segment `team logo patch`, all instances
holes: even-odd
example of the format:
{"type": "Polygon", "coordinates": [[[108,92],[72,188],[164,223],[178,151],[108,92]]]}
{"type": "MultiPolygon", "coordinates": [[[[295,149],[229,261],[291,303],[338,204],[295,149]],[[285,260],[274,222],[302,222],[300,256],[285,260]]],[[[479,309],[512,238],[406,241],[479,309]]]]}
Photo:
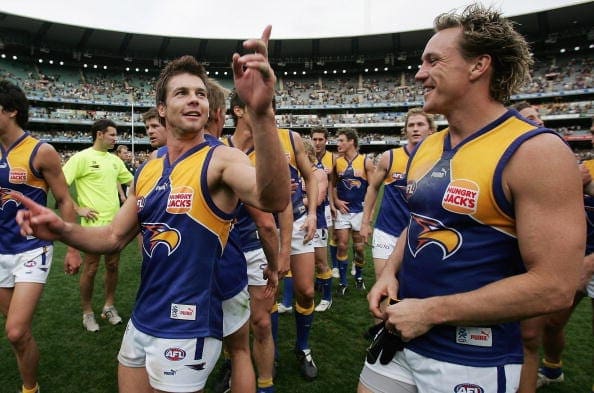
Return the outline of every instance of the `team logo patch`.
{"type": "Polygon", "coordinates": [[[453,391],[455,392],[453,393],[484,393],[484,389],[481,386],[473,384],[468,383],[464,383],[455,386],[453,391]]]}
{"type": "Polygon", "coordinates": [[[349,190],[362,188],[361,187],[362,183],[360,180],[356,179],[343,179],[342,182],[345,188],[349,190]]]}
{"type": "Polygon", "coordinates": [[[423,249],[431,245],[435,245],[442,249],[444,260],[453,255],[462,245],[462,237],[460,233],[454,229],[447,227],[440,221],[414,214],[411,214],[411,219],[409,227],[408,240],[408,248],[414,257],[423,249]]]}
{"type": "Polygon", "coordinates": [[[9,182],[13,184],[25,184],[27,181],[27,171],[23,168],[14,168],[10,170],[9,175],[9,182]]]}
{"type": "Polygon", "coordinates": [[[465,345],[469,345],[483,347],[492,347],[493,342],[492,337],[492,328],[474,327],[456,327],[456,343],[465,345]]]}
{"type": "Polygon", "coordinates": [[[472,214],[476,213],[479,195],[479,186],[474,182],[469,180],[457,179],[450,182],[446,189],[442,202],[442,207],[447,210],[455,213],[464,214],[472,214]]]}
{"type": "Polygon", "coordinates": [[[193,196],[195,191],[190,187],[184,186],[180,186],[172,189],[168,197],[168,199],[166,211],[171,214],[184,214],[190,211],[192,204],[193,196]]]}
{"type": "Polygon", "coordinates": [[[181,241],[181,235],[178,230],[170,227],[166,224],[162,223],[150,223],[146,224],[143,224],[143,230],[149,232],[148,241],[146,235],[143,246],[146,253],[150,256],[152,256],[153,252],[158,245],[162,245],[168,248],[168,255],[171,255],[178,247],[181,241]]]}
{"type": "Polygon", "coordinates": [[[10,192],[18,193],[13,190],[6,188],[4,188],[0,187],[0,210],[3,210],[6,204],[10,202],[12,202],[17,206],[21,205],[20,204],[19,202],[12,198],[11,199],[10,192]]]}
{"type": "Polygon", "coordinates": [[[180,320],[196,320],[196,312],[197,308],[196,305],[177,304],[173,303],[170,310],[170,318],[180,320]]]}
{"type": "Polygon", "coordinates": [[[174,347],[173,348],[169,348],[165,350],[164,355],[165,358],[171,361],[179,361],[183,360],[186,356],[186,352],[183,349],[174,347]]]}

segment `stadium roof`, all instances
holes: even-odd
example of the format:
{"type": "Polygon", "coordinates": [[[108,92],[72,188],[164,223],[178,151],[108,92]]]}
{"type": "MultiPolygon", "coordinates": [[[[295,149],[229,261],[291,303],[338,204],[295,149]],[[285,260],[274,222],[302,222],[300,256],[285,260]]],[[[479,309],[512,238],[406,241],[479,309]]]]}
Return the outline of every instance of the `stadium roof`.
{"type": "MultiPolygon", "coordinates": [[[[460,0],[428,0],[413,2],[402,0],[261,0],[254,1],[172,0],[157,2],[153,0],[26,0],[1,0],[0,5],[0,49],[16,48],[31,56],[66,54],[76,59],[106,56],[131,61],[160,62],[187,53],[203,60],[228,65],[231,53],[240,50],[242,39],[258,36],[265,24],[271,23],[273,27],[270,49],[271,58],[278,64],[318,65],[324,62],[368,62],[372,58],[377,62],[384,62],[392,64],[412,60],[418,62],[418,51],[423,48],[431,32],[432,19],[438,14],[468,4],[460,0]]],[[[578,31],[579,39],[594,40],[592,17],[594,13],[594,1],[546,0],[491,0],[492,4],[518,23],[520,31],[531,40],[545,46],[567,32],[578,31]]]]}
{"type": "MultiPolygon", "coordinates": [[[[431,27],[433,18],[440,13],[464,6],[468,2],[457,0],[428,0],[412,2],[408,0],[262,0],[255,1],[179,0],[156,1],[88,0],[77,1],[67,0],[5,0],[0,3],[0,12],[69,25],[130,33],[174,37],[226,39],[243,39],[256,36],[266,24],[272,24],[274,39],[290,39],[344,37],[373,35],[427,29],[431,27]]],[[[508,16],[530,14],[585,2],[572,0],[497,0],[490,2],[508,16]]]]}

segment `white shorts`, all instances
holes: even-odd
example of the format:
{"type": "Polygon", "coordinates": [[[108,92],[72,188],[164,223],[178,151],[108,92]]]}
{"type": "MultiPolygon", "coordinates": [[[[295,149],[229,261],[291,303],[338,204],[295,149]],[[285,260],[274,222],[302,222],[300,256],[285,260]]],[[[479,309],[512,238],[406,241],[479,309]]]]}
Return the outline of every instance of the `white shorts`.
{"type": "Polygon", "coordinates": [[[343,214],[337,211],[336,215],[336,219],[334,223],[334,229],[351,229],[355,231],[360,231],[362,222],[363,214],[362,212],[356,213],[349,213],[343,214]]]}
{"type": "Polygon", "coordinates": [[[326,205],[324,211],[324,215],[326,220],[326,224],[328,228],[334,227],[333,226],[333,222],[331,210],[330,205],[326,205]]]}
{"type": "Polygon", "coordinates": [[[167,339],[154,337],[138,331],[130,320],[127,325],[118,356],[119,363],[126,367],[136,368],[145,367],[148,374],[151,388],[169,392],[184,392],[197,391],[203,389],[209,375],[214,368],[221,352],[222,341],[211,337],[187,339],[167,339]]]}
{"type": "Polygon", "coordinates": [[[264,279],[264,270],[268,264],[263,248],[258,248],[258,249],[250,251],[244,253],[247,263],[248,285],[253,286],[263,286],[267,285],[267,279],[264,279]]]}
{"type": "Polygon", "coordinates": [[[327,247],[328,241],[328,231],[325,227],[321,229],[316,229],[316,231],[314,237],[312,241],[314,248],[323,248],[327,247]]]}
{"type": "Polygon", "coordinates": [[[389,255],[393,252],[398,237],[389,234],[379,229],[375,228],[373,232],[372,247],[372,257],[375,259],[388,259],[389,255]]]}
{"type": "Polygon", "coordinates": [[[246,286],[235,296],[222,302],[223,318],[223,337],[226,337],[234,333],[242,327],[250,318],[250,298],[248,290],[246,286]]]}
{"type": "Polygon", "coordinates": [[[25,282],[45,284],[49,275],[52,263],[53,255],[53,246],[49,245],[20,253],[21,254],[0,254],[0,287],[9,288],[13,288],[17,282],[25,282]]]}
{"type": "Polygon", "coordinates": [[[502,367],[474,367],[444,362],[422,356],[412,351],[406,349],[397,353],[392,361],[386,365],[381,365],[379,361],[373,364],[366,362],[360,376],[360,382],[373,392],[387,392],[394,393],[411,390],[397,390],[398,381],[408,385],[416,386],[419,392],[453,393],[466,392],[481,392],[486,393],[509,392],[517,392],[522,364],[509,364],[502,367]],[[499,382],[505,384],[505,386],[499,386],[499,382]]]}
{"type": "Polygon", "coordinates": [[[293,222],[293,229],[291,245],[291,250],[290,255],[295,255],[307,253],[314,253],[314,249],[313,242],[311,241],[304,244],[303,241],[306,234],[305,230],[301,229],[308,215],[304,215],[293,222]]]}

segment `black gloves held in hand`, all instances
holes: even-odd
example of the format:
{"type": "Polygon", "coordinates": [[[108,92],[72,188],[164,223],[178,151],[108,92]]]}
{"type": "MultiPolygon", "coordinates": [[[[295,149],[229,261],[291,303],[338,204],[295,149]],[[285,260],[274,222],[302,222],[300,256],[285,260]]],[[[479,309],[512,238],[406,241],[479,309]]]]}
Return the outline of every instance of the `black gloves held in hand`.
{"type": "Polygon", "coordinates": [[[377,332],[366,352],[366,359],[368,363],[373,364],[376,362],[379,356],[380,364],[385,365],[390,363],[397,351],[403,350],[404,344],[400,337],[388,331],[385,327],[385,323],[382,321],[373,327],[369,332],[377,332]]]}

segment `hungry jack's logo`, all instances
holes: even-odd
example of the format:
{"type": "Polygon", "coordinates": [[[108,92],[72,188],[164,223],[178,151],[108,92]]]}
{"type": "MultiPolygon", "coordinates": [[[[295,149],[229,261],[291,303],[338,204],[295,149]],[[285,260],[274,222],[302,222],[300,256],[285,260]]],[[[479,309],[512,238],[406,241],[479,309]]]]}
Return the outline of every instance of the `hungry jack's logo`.
{"type": "Polygon", "coordinates": [[[418,215],[412,214],[409,228],[408,239],[408,248],[414,257],[424,248],[432,244],[438,246],[442,251],[444,260],[453,255],[462,245],[462,237],[460,233],[454,229],[444,226],[440,221],[418,215]]]}
{"type": "Polygon", "coordinates": [[[160,244],[168,248],[168,255],[171,255],[177,248],[181,240],[181,236],[178,230],[171,228],[166,224],[162,223],[151,223],[147,224],[143,224],[143,229],[149,233],[148,241],[145,236],[143,247],[146,253],[151,257],[156,247],[160,244]]]}

